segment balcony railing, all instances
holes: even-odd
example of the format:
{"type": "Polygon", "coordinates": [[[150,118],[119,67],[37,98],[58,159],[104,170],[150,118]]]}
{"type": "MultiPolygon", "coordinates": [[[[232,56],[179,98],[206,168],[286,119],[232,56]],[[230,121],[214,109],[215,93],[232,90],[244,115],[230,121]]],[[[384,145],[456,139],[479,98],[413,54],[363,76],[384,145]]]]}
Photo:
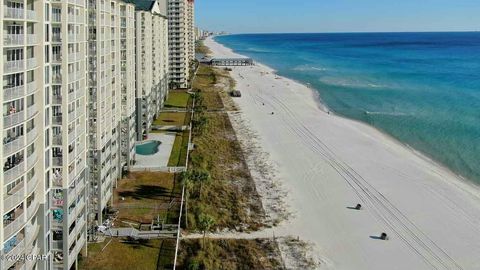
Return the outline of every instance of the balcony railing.
{"type": "Polygon", "coordinates": [[[4,101],[16,99],[25,95],[25,89],[24,85],[21,85],[17,86],[8,86],[2,90],[4,90],[4,101]]]}
{"type": "Polygon", "coordinates": [[[15,138],[4,139],[4,143],[3,147],[4,155],[8,156],[14,152],[19,150],[25,146],[24,137],[25,136],[19,136],[15,138]]]}
{"type": "Polygon", "coordinates": [[[35,197],[31,202],[27,209],[27,216],[29,220],[36,212],[37,212],[39,204],[39,199],[35,197]]]}
{"type": "Polygon", "coordinates": [[[52,160],[53,166],[55,166],[59,167],[63,166],[63,157],[53,157],[52,160]]]}
{"type": "Polygon", "coordinates": [[[61,125],[62,123],[62,116],[52,116],[52,120],[54,124],[61,125]]]}
{"type": "MultiPolygon", "coordinates": [[[[15,247],[6,254],[5,255],[11,257],[9,258],[14,258],[18,257],[24,253],[25,249],[25,241],[23,238],[15,247]]],[[[5,269],[8,269],[18,261],[14,259],[10,259],[12,260],[4,260],[5,263],[4,264],[5,269]]],[[[23,269],[21,268],[14,268],[15,270],[18,269],[23,269]]]]}
{"type": "Polygon", "coordinates": [[[11,222],[4,226],[4,238],[6,239],[12,236],[15,232],[20,230],[24,224],[25,222],[25,212],[23,212],[17,216],[15,220],[11,222]]]}
{"type": "Polygon", "coordinates": [[[36,115],[38,113],[38,109],[36,105],[35,107],[35,104],[27,108],[27,119],[29,119],[36,115]]]}
{"type": "Polygon", "coordinates": [[[4,34],[4,45],[23,45],[24,41],[24,35],[22,34],[4,34]]]}
{"type": "Polygon", "coordinates": [[[38,183],[39,183],[39,178],[35,176],[36,177],[34,177],[27,182],[27,194],[29,194],[33,192],[36,188],[38,183]]]}
{"type": "Polygon", "coordinates": [[[38,129],[35,127],[27,131],[27,142],[28,144],[32,142],[33,140],[37,138],[38,134],[38,129]]]}
{"type": "Polygon", "coordinates": [[[22,70],[24,67],[24,61],[22,60],[16,60],[12,61],[8,61],[4,62],[4,71],[5,73],[16,72],[22,70]]]}
{"type": "Polygon", "coordinates": [[[9,114],[11,115],[4,116],[4,127],[9,127],[20,123],[24,121],[25,121],[25,115],[24,111],[20,111],[20,112],[9,114]]]}
{"type": "Polygon", "coordinates": [[[15,189],[7,193],[7,197],[4,198],[4,208],[5,212],[6,212],[12,209],[21,203],[25,198],[24,191],[25,193],[24,182],[20,183],[15,189]]]}
{"type": "Polygon", "coordinates": [[[11,168],[6,171],[4,171],[4,181],[5,183],[9,183],[18,178],[25,173],[25,162],[23,161],[21,161],[12,168],[11,168]]]}
{"type": "Polygon", "coordinates": [[[35,81],[34,81],[27,83],[27,95],[29,95],[33,93],[37,90],[37,85],[35,81]]]}
{"type": "Polygon", "coordinates": [[[35,34],[27,34],[27,43],[30,44],[36,44],[37,42],[37,35],[35,34]]]}
{"type": "Polygon", "coordinates": [[[36,59],[32,57],[33,58],[28,58],[27,61],[27,69],[31,69],[36,67],[37,65],[37,63],[36,59]]]}
{"type": "Polygon", "coordinates": [[[24,17],[24,9],[18,8],[13,8],[5,6],[4,7],[4,18],[15,19],[23,19],[24,17]]]}
{"type": "Polygon", "coordinates": [[[28,21],[29,20],[36,20],[38,19],[37,16],[36,12],[33,10],[28,10],[27,8],[26,12],[28,21]]]}

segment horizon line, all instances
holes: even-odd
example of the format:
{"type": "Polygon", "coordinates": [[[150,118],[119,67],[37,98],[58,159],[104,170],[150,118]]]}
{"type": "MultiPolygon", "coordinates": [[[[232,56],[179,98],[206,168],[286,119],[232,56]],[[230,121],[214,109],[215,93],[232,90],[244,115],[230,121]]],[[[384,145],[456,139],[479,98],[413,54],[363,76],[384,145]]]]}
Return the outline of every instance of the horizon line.
{"type": "Polygon", "coordinates": [[[471,33],[480,32],[480,30],[447,30],[443,31],[351,31],[325,32],[225,32],[228,33],[223,35],[245,35],[266,34],[359,34],[382,33],[386,33],[384,34],[393,33],[471,33]]]}

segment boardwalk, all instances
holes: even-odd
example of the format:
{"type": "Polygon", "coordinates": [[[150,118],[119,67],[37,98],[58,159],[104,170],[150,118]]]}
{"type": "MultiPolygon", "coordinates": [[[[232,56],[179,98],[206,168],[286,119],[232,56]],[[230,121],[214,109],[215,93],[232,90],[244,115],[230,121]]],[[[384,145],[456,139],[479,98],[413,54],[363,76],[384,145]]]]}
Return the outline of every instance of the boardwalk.
{"type": "Polygon", "coordinates": [[[249,66],[254,65],[254,63],[253,59],[249,58],[215,58],[211,60],[210,63],[213,66],[249,66]]]}

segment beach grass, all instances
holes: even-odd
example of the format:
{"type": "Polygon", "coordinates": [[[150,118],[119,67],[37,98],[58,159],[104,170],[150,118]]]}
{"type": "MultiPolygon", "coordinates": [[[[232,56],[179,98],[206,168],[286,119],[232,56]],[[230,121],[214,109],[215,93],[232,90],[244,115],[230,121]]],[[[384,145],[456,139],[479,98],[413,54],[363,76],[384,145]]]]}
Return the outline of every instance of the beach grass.
{"type": "Polygon", "coordinates": [[[202,54],[206,56],[208,56],[212,54],[212,51],[206,46],[205,46],[203,41],[198,41],[196,48],[196,52],[202,54]]]}
{"type": "Polygon", "coordinates": [[[177,132],[172,150],[171,154],[169,159],[168,166],[173,167],[182,167],[186,165],[186,160],[188,148],[188,141],[189,133],[188,131],[185,131],[181,132],[177,132]]]}
{"type": "Polygon", "coordinates": [[[118,220],[115,225],[119,227],[129,227],[131,223],[136,224],[151,223],[152,219],[159,217],[166,220],[178,215],[174,209],[169,209],[167,206],[174,198],[179,196],[179,186],[176,182],[174,174],[158,172],[137,172],[129,174],[126,178],[122,179],[118,182],[118,186],[115,190],[113,207],[119,209],[118,220]]]}
{"type": "Polygon", "coordinates": [[[200,267],[197,269],[227,269],[231,270],[240,269],[284,269],[280,252],[277,245],[273,239],[256,239],[252,240],[242,239],[206,239],[204,247],[202,239],[183,239],[180,244],[180,250],[178,258],[178,269],[190,269],[195,265],[200,267]]]}
{"type": "Polygon", "coordinates": [[[174,91],[170,91],[167,99],[164,105],[167,108],[187,108],[189,103],[190,98],[190,94],[185,91],[181,90],[172,90],[174,91]]]}
{"type": "Polygon", "coordinates": [[[218,110],[226,108],[229,103],[229,93],[233,90],[235,86],[235,82],[229,75],[228,71],[224,69],[216,68],[206,65],[200,63],[197,73],[196,77],[192,85],[193,89],[201,92],[203,99],[203,105],[204,105],[211,110],[218,110]]]}
{"type": "Polygon", "coordinates": [[[81,257],[79,265],[79,269],[84,270],[109,270],[113,269],[118,270],[129,270],[133,269],[140,270],[146,270],[157,269],[157,265],[159,261],[167,262],[168,261],[173,261],[173,257],[168,258],[168,253],[162,256],[162,260],[159,260],[160,249],[164,240],[157,239],[147,240],[126,241],[125,239],[107,239],[101,243],[88,244],[88,257],[81,257]]]}
{"type": "Polygon", "coordinates": [[[211,180],[204,184],[196,183],[189,189],[190,199],[189,211],[187,217],[188,229],[197,230],[199,219],[202,214],[207,214],[215,218],[215,228],[227,228],[235,230],[255,230],[262,226],[263,208],[242,152],[241,147],[227,113],[219,109],[224,108],[224,98],[220,95],[230,90],[232,86],[228,74],[216,68],[201,65],[193,84],[200,97],[197,104],[201,109],[194,116],[194,123],[204,123],[200,131],[194,124],[193,137],[194,149],[191,153],[190,164],[191,170],[207,171],[211,180]]]}

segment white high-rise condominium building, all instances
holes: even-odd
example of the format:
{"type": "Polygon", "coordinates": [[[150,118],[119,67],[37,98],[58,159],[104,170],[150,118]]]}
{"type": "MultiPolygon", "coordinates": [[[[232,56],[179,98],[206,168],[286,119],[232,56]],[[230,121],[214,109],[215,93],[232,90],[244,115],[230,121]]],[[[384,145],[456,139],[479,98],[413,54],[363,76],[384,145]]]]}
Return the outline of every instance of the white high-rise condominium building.
{"type": "Polygon", "coordinates": [[[168,94],[168,24],[166,14],[166,3],[159,1],[130,1],[136,4],[137,10],[135,15],[136,29],[136,54],[136,108],[137,140],[142,140],[146,138],[151,128],[151,125],[168,94]]]}
{"type": "MultiPolygon", "coordinates": [[[[113,187],[121,175],[123,165],[120,146],[122,138],[122,121],[125,115],[133,116],[128,110],[131,109],[132,103],[131,94],[126,91],[133,91],[132,76],[132,67],[126,68],[126,64],[132,61],[131,57],[122,58],[122,52],[125,57],[129,49],[133,54],[133,28],[132,30],[134,5],[124,5],[121,1],[111,0],[88,0],[88,128],[88,137],[89,145],[88,150],[89,186],[89,225],[101,225],[103,218],[103,213],[112,197],[113,187]],[[122,108],[127,110],[122,113],[122,108]],[[121,104],[126,104],[124,108],[121,104]]],[[[133,146],[127,138],[128,148],[125,154],[130,158],[133,146]]],[[[123,136],[131,135],[131,130],[127,128],[123,136]]]]}
{"type": "Polygon", "coordinates": [[[3,93],[0,97],[3,107],[4,120],[0,125],[4,144],[0,151],[4,165],[3,172],[0,176],[1,192],[0,209],[3,219],[0,229],[0,255],[4,255],[0,261],[0,269],[70,269],[75,267],[78,255],[85,246],[87,238],[87,219],[90,215],[101,222],[101,213],[110,199],[114,182],[121,174],[122,167],[133,162],[135,133],[135,93],[134,6],[115,0],[6,0],[0,7],[0,21],[3,40],[0,44],[5,64],[0,65],[0,73],[3,78],[3,93]],[[15,260],[11,255],[45,255],[42,260],[15,260]]]}
{"type": "Polygon", "coordinates": [[[169,35],[170,85],[171,88],[189,88],[190,66],[194,59],[195,40],[194,39],[194,0],[163,0],[168,2],[169,35]]]}

